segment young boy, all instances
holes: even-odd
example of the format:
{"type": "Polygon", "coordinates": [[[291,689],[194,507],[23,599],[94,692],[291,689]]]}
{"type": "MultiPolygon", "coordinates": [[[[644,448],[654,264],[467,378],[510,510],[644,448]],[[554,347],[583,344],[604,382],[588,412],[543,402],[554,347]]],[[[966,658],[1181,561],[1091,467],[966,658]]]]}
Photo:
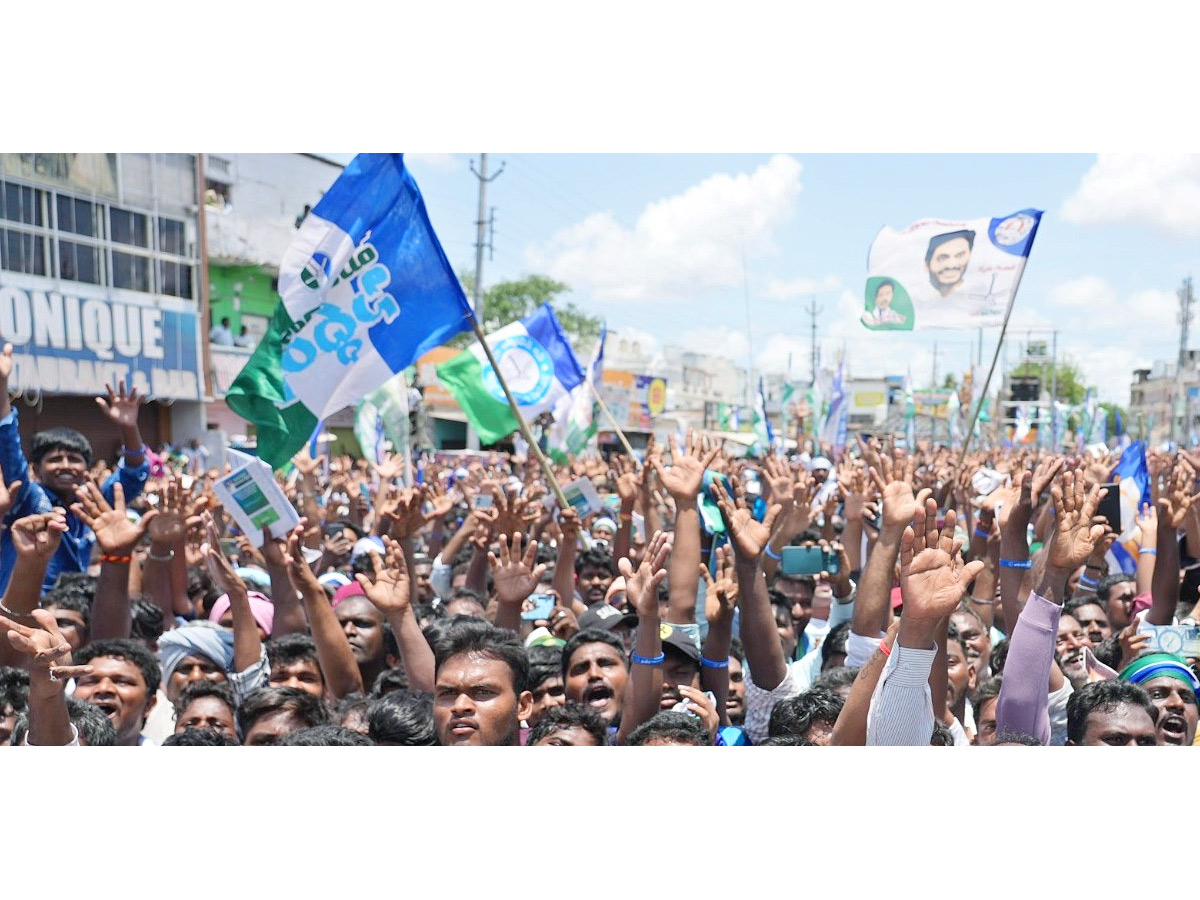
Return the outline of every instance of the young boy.
{"type": "MultiPolygon", "coordinates": [[[[89,564],[95,538],[90,528],[70,512],[70,505],[76,501],[75,488],[84,483],[93,460],[92,449],[87,439],[77,431],[65,428],[51,429],[35,434],[32,445],[32,472],[21,448],[17,410],[12,407],[7,393],[13,362],[13,345],[6,344],[0,357],[0,466],[5,486],[20,481],[20,486],[11,499],[4,521],[6,525],[28,515],[50,512],[56,506],[66,510],[68,529],[47,568],[42,591],[52,588],[60,572],[84,572],[89,564]]],[[[96,401],[120,432],[124,446],[123,461],[102,486],[102,493],[111,505],[114,500],[114,485],[121,483],[127,504],[140,494],[149,475],[144,446],[137,422],[138,408],[142,399],[134,387],[127,392],[122,380],[116,392],[109,388],[107,401],[99,396],[96,401]]],[[[16,561],[16,554],[9,531],[5,529],[0,536],[0,594],[6,589],[16,561]]]]}

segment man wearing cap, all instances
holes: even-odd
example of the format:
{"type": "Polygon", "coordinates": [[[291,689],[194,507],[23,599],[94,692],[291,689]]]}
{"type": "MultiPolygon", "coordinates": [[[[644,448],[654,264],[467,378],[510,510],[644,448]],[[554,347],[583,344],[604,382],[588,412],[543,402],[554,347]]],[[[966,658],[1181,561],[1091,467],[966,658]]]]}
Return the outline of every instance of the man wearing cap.
{"type": "Polygon", "coordinates": [[[627,653],[632,652],[634,633],[638,623],[638,616],[634,613],[627,613],[613,605],[604,604],[593,607],[579,617],[579,630],[598,629],[615,634],[622,639],[627,653]]]}
{"type": "Polygon", "coordinates": [[[1124,668],[1118,676],[1120,681],[1138,685],[1146,691],[1158,712],[1156,728],[1161,743],[1174,746],[1192,746],[1196,736],[1198,716],[1196,693],[1200,688],[1200,681],[1182,658],[1173,654],[1159,652],[1142,656],[1124,668]]]}

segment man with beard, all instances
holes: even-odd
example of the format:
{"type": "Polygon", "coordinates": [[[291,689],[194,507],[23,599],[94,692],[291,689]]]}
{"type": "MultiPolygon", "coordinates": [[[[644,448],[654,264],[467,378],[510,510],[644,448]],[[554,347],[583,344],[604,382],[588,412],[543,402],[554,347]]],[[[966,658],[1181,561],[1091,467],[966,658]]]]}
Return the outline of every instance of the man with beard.
{"type": "Polygon", "coordinates": [[[1145,690],[1158,712],[1156,730],[1161,743],[1174,746],[1192,746],[1196,736],[1198,716],[1196,695],[1200,687],[1200,681],[1180,656],[1166,653],[1150,653],[1139,658],[1122,670],[1118,677],[1120,681],[1138,685],[1145,690]]]}
{"type": "Polygon", "coordinates": [[[962,289],[964,276],[973,248],[975,232],[971,230],[960,230],[934,236],[930,240],[925,257],[925,263],[932,287],[944,298],[962,289]]]}
{"type": "Polygon", "coordinates": [[[974,666],[977,681],[991,676],[989,662],[992,646],[988,627],[982,620],[977,613],[964,605],[950,617],[950,624],[956,629],[963,644],[968,662],[974,666]]]}
{"type": "Polygon", "coordinates": [[[512,632],[496,628],[486,621],[468,617],[459,617],[441,635],[435,647],[434,725],[441,746],[515,746],[519,744],[520,723],[531,715],[534,699],[528,688],[529,664],[523,647],[512,632]]]}
{"type": "Polygon", "coordinates": [[[118,746],[135,746],[152,744],[141,733],[154,706],[161,678],[161,671],[158,663],[141,642],[133,639],[108,639],[87,644],[73,656],[76,665],[89,665],[93,670],[76,678],[75,699],[89,701],[101,709],[116,729],[118,746]]]}

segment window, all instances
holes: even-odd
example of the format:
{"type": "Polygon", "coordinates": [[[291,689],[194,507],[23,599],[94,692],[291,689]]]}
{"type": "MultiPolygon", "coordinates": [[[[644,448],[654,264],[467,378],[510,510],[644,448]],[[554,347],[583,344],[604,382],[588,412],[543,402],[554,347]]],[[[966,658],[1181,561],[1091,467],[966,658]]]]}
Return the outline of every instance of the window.
{"type": "Polygon", "coordinates": [[[43,207],[46,192],[29,187],[0,181],[0,195],[3,199],[0,203],[0,218],[15,222],[39,226],[45,225],[43,207]]]}
{"type": "Polygon", "coordinates": [[[18,231],[0,229],[0,269],[26,274],[46,275],[46,238],[18,231]]]}
{"type": "Polygon", "coordinates": [[[99,247],[62,240],[58,240],[60,277],[66,280],[100,285],[104,284],[99,247]]]}
{"type": "Polygon", "coordinates": [[[117,288],[146,292],[150,292],[150,258],[113,250],[112,254],[113,272],[112,285],[117,288]]]}
{"type": "Polygon", "coordinates": [[[93,237],[99,237],[98,217],[98,207],[93,203],[59,194],[57,198],[58,230],[93,237]]]}
{"type": "Polygon", "coordinates": [[[190,264],[167,261],[158,262],[159,270],[159,288],[161,293],[186,299],[193,299],[193,269],[190,264]]]}
{"type": "Polygon", "coordinates": [[[110,211],[112,241],[142,247],[149,247],[148,219],[146,215],[124,210],[114,207],[110,211]]]}
{"type": "Polygon", "coordinates": [[[159,250],[165,253],[181,256],[186,256],[185,227],[183,221],[162,218],[158,219],[159,238],[159,250]]]}

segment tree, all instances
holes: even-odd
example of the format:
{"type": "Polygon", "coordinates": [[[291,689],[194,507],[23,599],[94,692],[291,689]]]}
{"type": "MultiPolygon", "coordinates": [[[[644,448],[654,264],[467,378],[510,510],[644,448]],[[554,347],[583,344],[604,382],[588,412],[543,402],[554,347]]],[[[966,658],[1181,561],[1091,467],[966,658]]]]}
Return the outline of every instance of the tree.
{"type": "Polygon", "coordinates": [[[1083,403],[1086,395],[1086,386],[1081,372],[1076,364],[1068,357],[1063,357],[1055,367],[1050,362],[1040,363],[1023,362],[1010,372],[1011,376],[1019,377],[1038,376],[1041,380],[1042,388],[1048,392],[1052,383],[1051,373],[1056,371],[1057,377],[1055,385],[1057,396],[1052,399],[1073,404],[1083,403]]]}
{"type": "MultiPolygon", "coordinates": [[[[483,291],[483,305],[482,330],[486,334],[528,315],[544,303],[549,303],[577,353],[590,353],[592,343],[600,333],[601,320],[582,311],[573,303],[560,299],[560,295],[570,290],[567,285],[543,275],[534,274],[518,280],[500,282],[483,291]]],[[[459,277],[469,298],[473,297],[474,278],[472,273],[461,273],[459,277]]],[[[466,347],[475,341],[473,332],[457,336],[449,346],[466,347]]]]}

